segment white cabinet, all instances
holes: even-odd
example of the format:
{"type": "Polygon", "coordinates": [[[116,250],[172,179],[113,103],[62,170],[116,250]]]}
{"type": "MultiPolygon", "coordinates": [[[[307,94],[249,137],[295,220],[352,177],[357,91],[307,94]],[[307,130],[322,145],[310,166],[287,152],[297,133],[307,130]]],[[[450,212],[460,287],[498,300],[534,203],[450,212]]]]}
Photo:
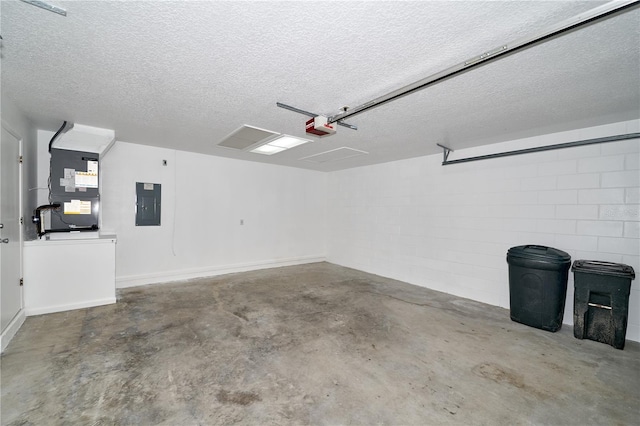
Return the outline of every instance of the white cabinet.
{"type": "Polygon", "coordinates": [[[26,315],[35,315],[116,303],[115,284],[115,236],[102,236],[98,238],[61,240],[45,240],[29,241],[24,243],[24,302],[26,315]]]}

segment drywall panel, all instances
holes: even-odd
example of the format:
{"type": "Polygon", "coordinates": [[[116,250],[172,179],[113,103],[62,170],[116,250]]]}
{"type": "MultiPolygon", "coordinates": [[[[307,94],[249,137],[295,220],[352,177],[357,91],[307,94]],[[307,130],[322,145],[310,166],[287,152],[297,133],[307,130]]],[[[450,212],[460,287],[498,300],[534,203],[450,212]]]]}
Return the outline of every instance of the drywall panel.
{"type": "Polygon", "coordinates": [[[241,161],[121,142],[117,142],[102,161],[102,232],[113,233],[118,236],[116,276],[119,287],[190,278],[266,267],[325,260],[326,173],[241,161]],[[162,185],[162,226],[135,227],[136,182],[152,182],[162,185]]]}
{"type": "MultiPolygon", "coordinates": [[[[640,215],[638,158],[640,154],[640,140],[625,141],[445,166],[441,166],[442,155],[429,156],[330,173],[328,185],[328,261],[499,306],[509,307],[509,297],[506,254],[509,247],[526,244],[548,245],[567,251],[574,259],[595,259],[630,264],[640,274],[638,227],[640,215]]],[[[639,131],[638,120],[514,141],[451,153],[452,159],[639,131]]],[[[632,284],[627,337],[640,342],[640,287],[637,280],[632,284]]],[[[564,323],[572,325],[573,299],[573,274],[570,274],[564,323]]]]}
{"type": "Polygon", "coordinates": [[[116,302],[115,280],[115,251],[116,239],[112,236],[104,236],[100,238],[50,241],[46,240],[30,241],[24,244],[25,274],[24,279],[26,315],[30,316],[109,304],[116,302]]]}

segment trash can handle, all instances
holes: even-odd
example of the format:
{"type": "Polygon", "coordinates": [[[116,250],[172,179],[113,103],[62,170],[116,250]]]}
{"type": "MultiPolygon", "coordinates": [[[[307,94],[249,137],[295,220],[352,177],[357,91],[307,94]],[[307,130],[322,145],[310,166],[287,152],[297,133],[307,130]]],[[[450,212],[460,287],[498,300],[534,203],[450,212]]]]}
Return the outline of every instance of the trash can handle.
{"type": "Polygon", "coordinates": [[[627,266],[617,263],[604,261],[588,260],[583,262],[590,265],[612,266],[627,266]]]}
{"type": "Polygon", "coordinates": [[[526,245],[525,248],[532,248],[539,249],[547,251],[548,249],[548,247],[539,245],[526,245]]]}

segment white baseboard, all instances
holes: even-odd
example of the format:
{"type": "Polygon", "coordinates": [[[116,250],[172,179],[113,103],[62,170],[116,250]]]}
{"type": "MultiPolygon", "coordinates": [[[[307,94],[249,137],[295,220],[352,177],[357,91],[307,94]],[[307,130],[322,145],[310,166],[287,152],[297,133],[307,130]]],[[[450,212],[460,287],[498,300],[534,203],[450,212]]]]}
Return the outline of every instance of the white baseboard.
{"type": "Polygon", "coordinates": [[[303,264],[322,262],[326,261],[326,256],[306,256],[269,261],[251,262],[239,264],[225,265],[201,268],[187,269],[145,274],[122,276],[116,278],[116,288],[123,288],[185,280],[208,277],[232,273],[242,272],[303,264]]]}
{"type": "Polygon", "coordinates": [[[0,336],[0,352],[4,352],[9,343],[13,338],[24,322],[26,318],[25,310],[21,309],[14,318],[8,325],[5,329],[0,336]]]}
{"type": "Polygon", "coordinates": [[[99,306],[116,303],[116,297],[111,297],[109,298],[92,300],[79,303],[60,305],[31,308],[26,308],[26,316],[32,316],[45,314],[66,311],[91,307],[99,306]]]}

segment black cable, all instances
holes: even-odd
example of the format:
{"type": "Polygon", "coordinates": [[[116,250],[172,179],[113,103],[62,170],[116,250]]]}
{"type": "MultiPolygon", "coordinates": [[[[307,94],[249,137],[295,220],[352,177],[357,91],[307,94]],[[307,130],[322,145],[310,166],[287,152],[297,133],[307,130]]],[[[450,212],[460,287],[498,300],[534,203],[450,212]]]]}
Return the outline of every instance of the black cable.
{"type": "MultiPolygon", "coordinates": [[[[67,125],[67,121],[65,120],[62,125],[58,130],[53,136],[50,141],[48,147],[48,152],[51,153],[52,145],[55,140],[66,126],[67,125]]],[[[48,200],[50,204],[52,203],[51,184],[51,155],[50,158],[50,166],[49,170],[48,187],[48,200]]]]}
{"type": "Polygon", "coordinates": [[[51,152],[52,146],[52,145],[54,141],[62,131],[65,127],[67,123],[67,121],[64,121],[62,125],[55,134],[54,134],[49,143],[48,150],[49,154],[51,152]]]}

